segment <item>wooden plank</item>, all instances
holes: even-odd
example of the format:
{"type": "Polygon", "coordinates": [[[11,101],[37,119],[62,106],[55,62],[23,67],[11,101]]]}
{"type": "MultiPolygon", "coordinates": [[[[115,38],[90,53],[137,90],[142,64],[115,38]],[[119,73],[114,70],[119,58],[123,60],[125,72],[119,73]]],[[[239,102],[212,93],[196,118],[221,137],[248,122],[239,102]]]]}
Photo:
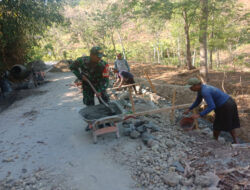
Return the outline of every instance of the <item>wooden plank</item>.
{"type": "Polygon", "coordinates": [[[234,148],[250,148],[250,143],[245,143],[241,144],[232,144],[231,146],[234,148]]]}
{"type": "Polygon", "coordinates": [[[174,123],[175,113],[175,109],[176,95],[176,90],[175,88],[173,92],[172,103],[171,117],[171,122],[174,123]]]}
{"type": "Polygon", "coordinates": [[[141,83],[137,83],[126,85],[124,85],[120,87],[109,88],[106,90],[113,90],[125,88],[130,87],[135,85],[139,85],[142,83],[140,82],[141,83]]]}
{"type": "MultiPolygon", "coordinates": [[[[120,122],[126,118],[127,117],[133,117],[146,115],[159,113],[171,111],[172,109],[172,107],[166,107],[168,108],[163,108],[151,110],[147,111],[139,112],[131,114],[123,114],[119,115],[109,116],[102,118],[99,119],[94,122],[93,125],[97,125],[106,122],[120,122]]],[[[177,105],[176,104],[175,109],[182,109],[189,108],[191,103],[187,104],[177,105]]]]}
{"type": "Polygon", "coordinates": [[[135,110],[135,107],[133,98],[132,93],[132,87],[129,87],[129,96],[130,102],[132,106],[132,111],[134,114],[135,110]]]}
{"type": "MultiPolygon", "coordinates": [[[[195,127],[195,129],[199,129],[199,127],[198,120],[196,118],[194,121],[195,127]]],[[[197,108],[194,108],[193,110],[193,114],[198,114],[198,112],[197,108]]]]}
{"type": "Polygon", "coordinates": [[[148,75],[148,74],[144,69],[144,74],[145,74],[148,81],[150,85],[153,92],[156,93],[157,93],[157,92],[154,85],[153,84],[151,80],[148,75]]]}
{"type": "MultiPolygon", "coordinates": [[[[137,116],[141,116],[146,115],[159,113],[164,112],[171,111],[172,109],[172,107],[166,107],[168,108],[163,108],[151,110],[147,111],[139,112],[131,114],[126,115],[128,116],[132,116],[136,117],[137,116]]],[[[175,106],[175,109],[182,109],[189,108],[191,103],[190,104],[186,104],[178,105],[175,106]]]]}

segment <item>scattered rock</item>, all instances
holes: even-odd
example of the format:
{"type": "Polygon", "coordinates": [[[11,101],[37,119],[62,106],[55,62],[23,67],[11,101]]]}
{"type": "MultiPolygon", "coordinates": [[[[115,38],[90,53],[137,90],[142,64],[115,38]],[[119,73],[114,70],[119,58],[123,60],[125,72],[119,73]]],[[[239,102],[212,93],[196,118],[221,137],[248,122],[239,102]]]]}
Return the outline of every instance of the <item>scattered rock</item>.
{"type": "Polygon", "coordinates": [[[144,120],[139,120],[135,122],[134,125],[136,127],[138,127],[146,123],[146,121],[144,120]]]}
{"type": "Polygon", "coordinates": [[[14,159],[10,158],[6,159],[3,159],[2,161],[3,163],[14,162],[14,159]]]}
{"type": "Polygon", "coordinates": [[[147,129],[143,126],[140,126],[136,128],[137,131],[141,133],[145,132],[146,130],[147,129]]]}
{"type": "Polygon", "coordinates": [[[195,180],[195,184],[198,186],[200,186],[204,188],[214,186],[216,187],[219,181],[218,175],[217,177],[214,173],[209,172],[211,173],[207,173],[206,175],[196,175],[195,180]]]}
{"type": "Polygon", "coordinates": [[[184,169],[182,165],[179,161],[175,161],[172,165],[173,166],[177,169],[175,170],[183,173],[184,173],[184,169]]]}
{"type": "Polygon", "coordinates": [[[186,178],[182,178],[181,180],[181,184],[185,186],[189,186],[193,185],[194,181],[194,179],[192,178],[188,179],[186,178]]]}
{"type": "Polygon", "coordinates": [[[147,143],[147,141],[152,140],[156,139],[155,138],[154,136],[147,132],[142,133],[142,134],[141,138],[142,136],[142,140],[146,145],[147,143]]]}
{"type": "Polygon", "coordinates": [[[133,139],[136,139],[140,137],[140,133],[135,130],[134,130],[130,133],[130,137],[133,139]]]}
{"type": "Polygon", "coordinates": [[[119,95],[118,94],[118,99],[121,100],[121,99],[128,100],[129,100],[129,92],[125,92],[123,93],[119,95]]]}
{"type": "Polygon", "coordinates": [[[181,176],[174,172],[170,172],[172,173],[169,173],[163,176],[162,179],[164,183],[168,185],[173,187],[179,184],[180,180],[181,180],[181,176]]]}
{"type": "Polygon", "coordinates": [[[130,128],[124,128],[123,130],[123,134],[126,136],[130,136],[130,134],[132,131],[132,129],[130,128]]]}
{"type": "Polygon", "coordinates": [[[160,129],[157,125],[152,122],[148,122],[150,123],[144,125],[145,127],[146,128],[151,129],[152,132],[156,132],[160,130],[160,129]]]}

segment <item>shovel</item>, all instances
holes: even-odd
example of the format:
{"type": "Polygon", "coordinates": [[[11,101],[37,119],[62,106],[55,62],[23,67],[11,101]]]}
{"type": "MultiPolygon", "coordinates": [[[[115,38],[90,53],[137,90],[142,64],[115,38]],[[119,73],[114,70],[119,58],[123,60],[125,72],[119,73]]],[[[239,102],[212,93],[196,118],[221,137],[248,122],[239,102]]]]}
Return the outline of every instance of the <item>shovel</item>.
{"type": "MultiPolygon", "coordinates": [[[[111,112],[112,115],[115,115],[116,113],[117,112],[110,107],[109,106],[102,98],[100,95],[99,97],[98,97],[101,102],[102,102],[104,106],[108,108],[111,112]]],[[[96,95],[98,93],[95,88],[92,84],[88,79],[86,76],[87,75],[82,74],[86,79],[86,80],[96,95]]]]}

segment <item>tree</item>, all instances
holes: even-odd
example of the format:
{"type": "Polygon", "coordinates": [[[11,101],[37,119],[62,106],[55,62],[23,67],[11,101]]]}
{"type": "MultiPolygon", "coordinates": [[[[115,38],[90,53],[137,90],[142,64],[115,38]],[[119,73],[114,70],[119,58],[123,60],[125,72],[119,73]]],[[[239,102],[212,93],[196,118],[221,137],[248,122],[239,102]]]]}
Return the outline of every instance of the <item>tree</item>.
{"type": "Polygon", "coordinates": [[[204,80],[207,81],[208,81],[208,77],[207,60],[207,30],[208,12],[208,0],[201,0],[201,11],[200,28],[200,33],[199,37],[200,47],[200,73],[204,80]]]}
{"type": "Polygon", "coordinates": [[[26,0],[22,1],[20,0],[14,1],[6,0],[2,0],[0,3],[0,62],[3,68],[7,68],[14,64],[18,63],[23,64],[28,58],[28,53],[37,42],[42,36],[45,30],[54,23],[59,23],[63,21],[63,18],[59,12],[61,4],[60,1],[55,2],[53,1],[48,1],[46,6],[43,0],[32,1],[26,0]]]}
{"type": "Polygon", "coordinates": [[[192,67],[191,49],[190,30],[191,25],[194,24],[195,20],[197,20],[197,11],[198,7],[197,0],[181,0],[179,1],[175,1],[175,13],[181,15],[183,19],[184,23],[184,27],[186,43],[186,58],[187,66],[189,70],[194,69],[193,65],[192,67]]]}

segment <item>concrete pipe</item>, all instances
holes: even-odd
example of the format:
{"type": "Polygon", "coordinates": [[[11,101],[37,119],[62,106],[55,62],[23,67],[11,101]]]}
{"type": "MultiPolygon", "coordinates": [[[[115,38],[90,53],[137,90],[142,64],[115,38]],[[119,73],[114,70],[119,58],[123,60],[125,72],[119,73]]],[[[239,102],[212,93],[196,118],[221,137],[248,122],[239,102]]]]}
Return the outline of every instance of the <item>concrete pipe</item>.
{"type": "Polygon", "coordinates": [[[24,65],[17,64],[13,66],[12,67],[10,71],[11,75],[16,79],[23,79],[27,78],[30,72],[29,71],[24,65]]]}

